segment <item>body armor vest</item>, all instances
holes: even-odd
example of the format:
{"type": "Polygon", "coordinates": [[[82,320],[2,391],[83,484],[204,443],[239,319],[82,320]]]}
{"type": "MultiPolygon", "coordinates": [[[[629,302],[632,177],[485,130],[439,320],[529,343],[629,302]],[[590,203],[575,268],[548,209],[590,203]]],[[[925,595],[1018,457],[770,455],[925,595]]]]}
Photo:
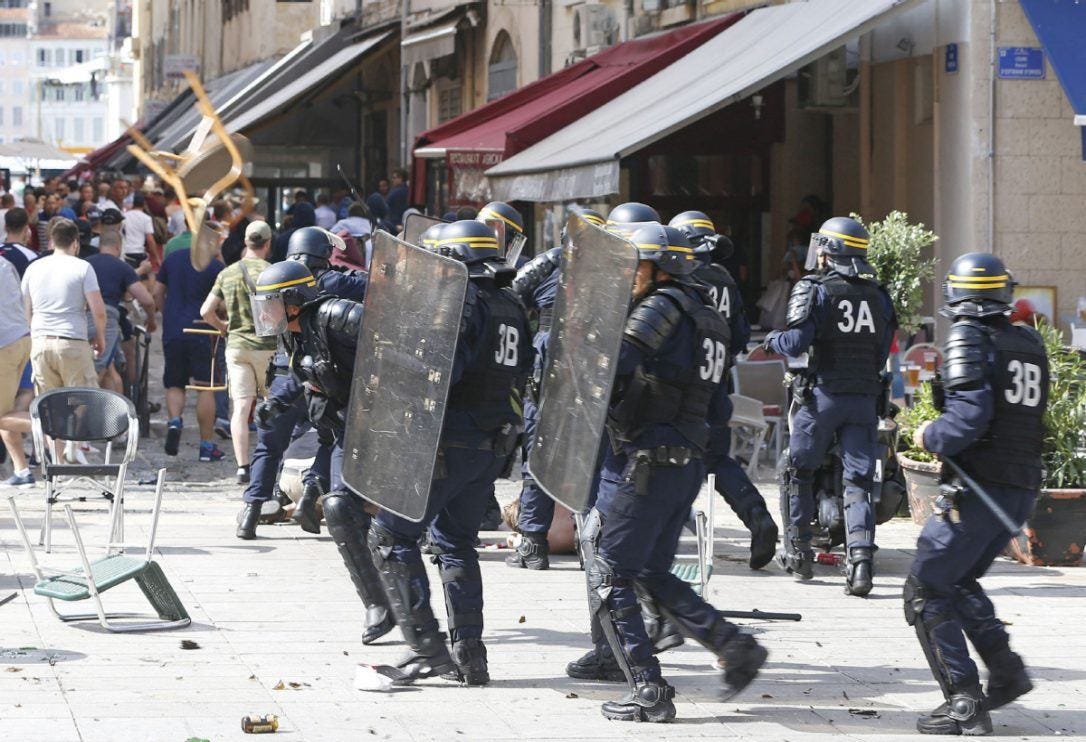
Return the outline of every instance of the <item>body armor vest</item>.
{"type": "Polygon", "coordinates": [[[961,453],[960,459],[964,468],[980,480],[1013,487],[1034,490],[1040,489],[1042,477],[1042,447],[1045,434],[1043,419],[1048,400],[1049,380],[1048,362],[1043,344],[1036,332],[1001,321],[994,326],[985,324],[984,329],[995,349],[996,365],[989,377],[994,395],[994,414],[985,435],[961,453]]]}
{"type": "Polygon", "coordinates": [[[322,297],[307,307],[299,319],[303,331],[299,337],[298,344],[291,356],[291,366],[298,378],[306,382],[310,392],[317,392],[341,409],[346,407],[349,400],[353,369],[339,368],[331,351],[321,308],[328,301],[337,299],[331,295],[322,297]]]}
{"type": "MultiPolygon", "coordinates": [[[[707,422],[710,403],[720,384],[724,383],[731,361],[729,357],[730,329],[707,294],[692,287],[672,284],[655,291],[642,301],[669,301],[678,306],[684,319],[688,318],[694,322],[695,332],[689,360],[676,375],[672,367],[664,368],[656,358],[648,357],[638,368],[609,415],[608,425],[616,440],[626,443],[634,441],[640,433],[653,424],[668,424],[674,427],[698,449],[703,452],[707,449],[709,428],[707,422]]],[[[680,327],[677,322],[671,334],[680,327]]]]}
{"type": "Polygon", "coordinates": [[[471,283],[469,291],[477,291],[476,302],[489,308],[489,318],[482,334],[480,347],[471,366],[465,370],[459,382],[450,389],[448,407],[467,412],[481,431],[496,431],[508,423],[518,423],[521,419],[520,405],[514,398],[522,381],[524,361],[520,356],[524,346],[522,339],[529,337],[529,330],[522,306],[505,290],[494,288],[481,288],[471,283]]]}
{"type": "Polygon", "coordinates": [[[707,287],[712,303],[726,321],[730,321],[735,310],[738,305],[738,286],[728,270],[722,266],[715,264],[710,264],[697,269],[694,274],[695,279],[702,283],[707,287]]]}
{"type": "Polygon", "coordinates": [[[849,280],[842,276],[832,273],[820,280],[830,309],[826,324],[818,328],[811,366],[818,383],[832,393],[855,393],[877,395],[883,390],[880,378],[885,362],[882,352],[885,345],[889,319],[886,315],[884,292],[877,284],[864,280],[849,280]]]}

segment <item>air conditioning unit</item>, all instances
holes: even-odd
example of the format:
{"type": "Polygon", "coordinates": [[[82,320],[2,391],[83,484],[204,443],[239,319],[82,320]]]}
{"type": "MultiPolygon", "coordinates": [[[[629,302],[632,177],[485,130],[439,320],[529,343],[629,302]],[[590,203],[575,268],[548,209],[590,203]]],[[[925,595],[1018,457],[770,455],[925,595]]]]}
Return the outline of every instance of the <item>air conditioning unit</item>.
{"type": "Polygon", "coordinates": [[[610,45],[614,23],[611,11],[607,6],[601,3],[586,3],[577,9],[574,20],[574,48],[584,50],[599,49],[610,45]]]}
{"type": "Polygon", "coordinates": [[[798,75],[798,94],[800,108],[834,108],[848,106],[849,98],[846,47],[841,47],[832,51],[801,69],[798,75]]]}

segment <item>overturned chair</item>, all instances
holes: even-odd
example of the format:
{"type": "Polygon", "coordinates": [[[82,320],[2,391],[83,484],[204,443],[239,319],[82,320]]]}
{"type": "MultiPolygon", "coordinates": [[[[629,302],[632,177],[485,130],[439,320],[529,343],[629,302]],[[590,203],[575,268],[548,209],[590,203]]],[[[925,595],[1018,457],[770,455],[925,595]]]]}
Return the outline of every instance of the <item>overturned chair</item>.
{"type": "MultiPolygon", "coordinates": [[[[157,478],[151,524],[145,552],[140,557],[121,553],[124,546],[108,536],[105,557],[90,561],[70,504],[64,503],[64,509],[81,565],[71,570],[59,570],[42,567],[39,563],[26,528],[15,502],[16,494],[8,497],[9,506],[37,580],[34,589],[35,594],[45,597],[53,613],[63,622],[97,620],[102,627],[112,632],[130,632],[172,629],[189,626],[191,619],[161,568],[152,558],[160,512],[166,469],[160,469],[157,478]],[[128,621],[116,624],[116,619],[155,619],[149,615],[130,613],[107,613],[102,602],[102,593],[131,580],[135,581],[157,614],[157,620],[128,621]],[[94,600],[95,612],[82,614],[60,613],[53,601],[77,602],[88,599],[94,600]]],[[[116,503],[114,507],[123,507],[123,503],[116,503]]]]}

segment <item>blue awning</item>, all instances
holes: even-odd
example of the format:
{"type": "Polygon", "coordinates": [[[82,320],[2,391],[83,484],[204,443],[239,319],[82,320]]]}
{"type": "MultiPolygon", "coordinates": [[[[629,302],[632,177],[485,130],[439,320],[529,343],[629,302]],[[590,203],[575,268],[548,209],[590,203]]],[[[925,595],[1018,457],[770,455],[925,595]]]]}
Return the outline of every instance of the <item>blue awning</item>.
{"type": "Polygon", "coordinates": [[[1021,4],[1039,40],[1044,48],[1076,115],[1075,123],[1086,127],[1086,4],[1078,0],[1021,0],[1021,4]]]}

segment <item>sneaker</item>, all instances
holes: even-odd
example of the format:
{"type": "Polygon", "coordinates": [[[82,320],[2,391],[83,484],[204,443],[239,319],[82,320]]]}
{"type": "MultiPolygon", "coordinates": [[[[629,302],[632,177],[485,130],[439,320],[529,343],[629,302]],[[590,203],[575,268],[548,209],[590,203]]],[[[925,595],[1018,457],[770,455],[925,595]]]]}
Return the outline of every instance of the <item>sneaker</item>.
{"type": "Polygon", "coordinates": [[[216,418],[214,425],[214,431],[222,440],[231,440],[230,427],[230,421],[222,418],[216,418]]]}
{"type": "Polygon", "coordinates": [[[236,480],[238,484],[248,484],[250,481],[250,465],[244,465],[237,468],[236,473],[236,480]]]}
{"type": "Polygon", "coordinates": [[[176,456],[179,450],[179,446],[182,430],[182,425],[179,419],[171,420],[168,426],[166,436],[164,447],[165,453],[170,456],[176,456]]]}
{"type": "Polygon", "coordinates": [[[11,487],[20,487],[32,485],[36,482],[32,472],[22,476],[14,474],[3,482],[4,484],[11,487]]]}
{"type": "Polygon", "coordinates": [[[224,453],[213,443],[201,443],[199,454],[199,461],[204,462],[216,462],[224,459],[224,453]]]}

